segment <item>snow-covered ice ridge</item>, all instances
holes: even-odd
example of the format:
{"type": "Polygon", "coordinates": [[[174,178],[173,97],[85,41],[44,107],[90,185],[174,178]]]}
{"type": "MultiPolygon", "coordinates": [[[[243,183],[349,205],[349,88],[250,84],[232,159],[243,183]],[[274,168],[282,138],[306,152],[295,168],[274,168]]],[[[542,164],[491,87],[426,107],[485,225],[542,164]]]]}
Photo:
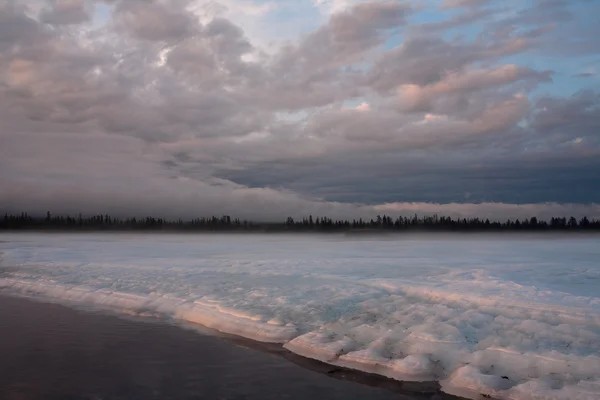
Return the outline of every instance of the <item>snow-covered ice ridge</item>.
{"type": "Polygon", "coordinates": [[[409,238],[403,236],[364,238],[338,236],[258,235],[28,234],[0,234],[0,287],[5,292],[40,297],[69,304],[92,306],[141,315],[158,315],[198,323],[221,331],[261,341],[282,343],[290,351],[335,365],[381,374],[399,380],[439,380],[446,392],[477,399],[484,395],[499,399],[600,399],[600,238],[596,236],[536,237],[514,236],[423,237],[409,238]]]}

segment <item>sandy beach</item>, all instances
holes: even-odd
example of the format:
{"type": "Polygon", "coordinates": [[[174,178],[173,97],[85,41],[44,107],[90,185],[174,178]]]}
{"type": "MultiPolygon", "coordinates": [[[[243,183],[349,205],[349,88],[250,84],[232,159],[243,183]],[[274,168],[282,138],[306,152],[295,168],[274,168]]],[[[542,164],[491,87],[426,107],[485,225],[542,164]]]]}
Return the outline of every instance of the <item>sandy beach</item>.
{"type": "Polygon", "coordinates": [[[183,328],[159,321],[145,322],[99,313],[71,309],[60,305],[44,303],[23,298],[0,296],[0,399],[278,399],[452,399],[430,387],[429,393],[417,393],[428,388],[422,385],[407,384],[332,367],[295,356],[277,346],[260,345],[247,341],[211,335],[191,328],[183,328]]]}

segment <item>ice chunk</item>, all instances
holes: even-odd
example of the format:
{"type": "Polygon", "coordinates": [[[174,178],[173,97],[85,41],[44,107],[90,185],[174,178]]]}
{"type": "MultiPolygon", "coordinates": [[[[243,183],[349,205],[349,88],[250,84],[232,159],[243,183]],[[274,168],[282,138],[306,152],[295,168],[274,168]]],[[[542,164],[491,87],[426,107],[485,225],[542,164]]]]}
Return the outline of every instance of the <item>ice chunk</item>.
{"type": "Polygon", "coordinates": [[[284,343],[288,341],[297,335],[297,329],[292,324],[284,326],[279,326],[267,323],[256,322],[257,320],[245,317],[235,313],[223,313],[217,308],[213,308],[198,304],[180,306],[175,310],[174,317],[181,320],[198,324],[226,333],[236,335],[263,342],[284,343]]]}
{"type": "Polygon", "coordinates": [[[505,397],[506,391],[515,384],[507,376],[503,376],[491,373],[487,373],[477,367],[469,365],[465,365],[456,369],[447,380],[442,383],[443,388],[445,392],[463,397],[476,398],[481,395],[488,396],[494,398],[501,398],[505,397]]]}
{"type": "Polygon", "coordinates": [[[319,331],[315,332],[310,332],[295,338],[284,345],[284,347],[293,352],[306,357],[330,363],[336,360],[339,356],[352,350],[356,347],[356,343],[350,338],[346,336],[342,337],[338,337],[327,332],[319,331]]]}

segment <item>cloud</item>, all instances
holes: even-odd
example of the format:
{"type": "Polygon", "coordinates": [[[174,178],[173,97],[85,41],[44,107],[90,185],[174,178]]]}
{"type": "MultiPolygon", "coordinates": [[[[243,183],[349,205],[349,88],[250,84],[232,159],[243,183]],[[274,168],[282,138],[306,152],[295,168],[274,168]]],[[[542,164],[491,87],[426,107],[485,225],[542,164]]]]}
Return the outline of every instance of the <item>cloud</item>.
{"type": "Polygon", "coordinates": [[[343,68],[366,60],[369,52],[384,43],[394,31],[400,30],[411,8],[405,3],[382,1],[361,3],[354,7],[332,15],[324,26],[310,33],[296,44],[290,44],[283,47],[269,64],[265,78],[269,80],[269,84],[257,88],[260,98],[268,107],[280,107],[287,110],[324,106],[331,102],[340,101],[358,95],[357,79],[361,76],[360,72],[352,68],[343,68]]]}
{"type": "Polygon", "coordinates": [[[114,12],[115,21],[119,29],[129,33],[139,40],[174,42],[196,34],[198,27],[198,23],[189,13],[158,0],[144,1],[146,0],[130,0],[118,2],[114,12]]]}
{"type": "Polygon", "coordinates": [[[354,108],[355,110],[362,111],[369,111],[370,109],[369,103],[363,102],[362,103],[355,107],[354,108]]]}
{"type": "Polygon", "coordinates": [[[80,24],[89,20],[90,18],[90,12],[89,8],[84,0],[54,0],[50,2],[49,7],[43,9],[40,17],[41,21],[55,26],[66,25],[80,24]]]}
{"type": "Polygon", "coordinates": [[[443,7],[448,8],[453,8],[474,7],[483,5],[490,2],[488,1],[490,0],[444,0],[443,5],[443,7]]]}
{"type": "Polygon", "coordinates": [[[572,134],[576,132],[580,135],[584,134],[598,139],[600,124],[600,95],[593,91],[587,90],[578,93],[568,98],[546,97],[539,99],[529,121],[529,125],[533,128],[539,131],[549,133],[557,132],[563,134],[572,134]]]}
{"type": "Polygon", "coordinates": [[[574,74],[573,77],[582,78],[589,78],[596,77],[597,75],[596,73],[592,72],[582,72],[580,73],[574,74]]]}
{"type": "Polygon", "coordinates": [[[449,72],[440,80],[434,83],[421,86],[413,84],[401,85],[399,89],[399,100],[402,108],[407,111],[430,111],[433,107],[433,102],[445,96],[464,95],[474,92],[511,84],[520,81],[527,81],[535,85],[540,82],[550,82],[550,72],[538,72],[531,69],[509,64],[492,69],[484,70],[470,70],[458,72],[449,72]]]}
{"type": "Polygon", "coordinates": [[[374,218],[377,214],[410,215],[417,213],[424,215],[438,214],[459,217],[473,215],[498,219],[536,216],[543,218],[559,215],[600,216],[600,205],[554,204],[520,204],[484,203],[480,204],[393,203],[372,206],[356,203],[324,201],[311,196],[300,196],[292,191],[268,188],[255,188],[236,184],[228,180],[207,177],[196,179],[173,176],[156,162],[162,158],[161,152],[157,147],[145,144],[139,139],[99,134],[83,136],[76,134],[58,134],[51,137],[31,139],[36,135],[21,135],[3,143],[12,155],[1,160],[2,171],[14,171],[12,176],[0,175],[0,183],[4,189],[0,194],[0,201],[6,212],[40,212],[49,209],[56,213],[85,213],[104,212],[122,216],[136,216],[155,215],[171,218],[227,214],[252,219],[281,221],[290,215],[297,218],[311,214],[339,218],[374,218]]]}
{"type": "Polygon", "coordinates": [[[342,12],[359,4],[362,2],[365,2],[365,0],[312,0],[313,4],[323,13],[328,16],[342,12]]]}
{"type": "MultiPolygon", "coordinates": [[[[403,84],[409,84],[422,86],[437,83],[449,75],[463,73],[466,68],[477,63],[488,62],[500,56],[512,55],[523,51],[528,44],[525,40],[517,37],[492,41],[488,43],[475,43],[453,42],[447,41],[439,37],[418,36],[408,38],[399,46],[383,54],[369,72],[368,83],[372,88],[380,92],[385,93],[403,84]]],[[[530,70],[526,68],[510,65],[494,71],[479,71],[479,77],[486,75],[490,78],[494,78],[494,72],[497,80],[503,73],[508,78],[513,75],[525,72],[530,70]]],[[[472,76],[478,72],[471,72],[472,76]]]]}
{"type": "Polygon", "coordinates": [[[394,1],[262,2],[251,0],[196,1],[86,0],[17,0],[0,5],[0,209],[24,207],[79,212],[155,212],[163,215],[221,213],[259,217],[325,213],[343,215],[379,212],[382,204],[404,204],[408,213],[418,206],[428,210],[437,205],[448,212],[487,211],[476,204],[487,204],[500,215],[530,208],[512,208],[508,204],[600,203],[598,177],[600,142],[599,94],[591,79],[579,79],[599,50],[594,44],[593,2],[533,2],[508,10],[501,1],[445,1],[440,8],[394,1]],[[454,204],[468,200],[471,204],[464,209],[454,204]]]}

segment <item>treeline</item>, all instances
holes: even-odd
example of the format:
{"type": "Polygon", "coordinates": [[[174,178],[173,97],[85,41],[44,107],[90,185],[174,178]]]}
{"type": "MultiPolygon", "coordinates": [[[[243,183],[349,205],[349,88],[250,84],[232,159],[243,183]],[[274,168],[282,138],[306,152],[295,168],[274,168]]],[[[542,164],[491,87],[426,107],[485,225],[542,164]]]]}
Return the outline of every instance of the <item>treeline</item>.
{"type": "Polygon", "coordinates": [[[53,215],[49,212],[43,217],[36,217],[23,213],[16,215],[5,214],[0,223],[0,230],[36,230],[95,231],[99,230],[116,231],[264,231],[270,232],[287,231],[295,232],[328,231],[478,231],[600,231],[600,220],[590,219],[584,217],[578,220],[574,218],[556,217],[546,221],[533,217],[520,220],[493,221],[477,218],[454,218],[434,215],[428,216],[398,217],[394,219],[386,215],[378,216],[374,219],[333,220],[327,217],[307,217],[297,221],[290,217],[280,223],[263,223],[233,218],[229,216],[198,218],[185,221],[181,219],[173,220],[152,217],[123,219],[106,215],[97,215],[88,217],[53,215]]]}

